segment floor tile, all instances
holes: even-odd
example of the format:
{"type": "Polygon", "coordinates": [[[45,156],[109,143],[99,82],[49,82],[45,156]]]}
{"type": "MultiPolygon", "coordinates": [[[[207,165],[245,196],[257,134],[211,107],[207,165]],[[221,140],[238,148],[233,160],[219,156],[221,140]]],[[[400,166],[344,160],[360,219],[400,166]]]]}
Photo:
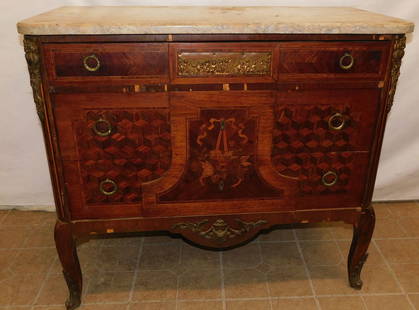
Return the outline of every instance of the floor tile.
{"type": "Polygon", "coordinates": [[[129,309],[130,310],[176,310],[176,302],[172,301],[174,302],[152,302],[136,303],[130,304],[129,309]]]}
{"type": "Polygon", "coordinates": [[[396,264],[391,266],[391,267],[394,271],[404,290],[409,293],[419,293],[419,264],[396,264]]]}
{"type": "Polygon", "coordinates": [[[390,270],[386,265],[369,265],[365,264],[362,270],[361,274],[361,278],[363,282],[362,293],[400,293],[401,290],[398,284],[390,270]]]}
{"type": "Polygon", "coordinates": [[[198,248],[185,243],[181,244],[181,258],[180,263],[184,269],[220,269],[220,253],[215,251],[211,251],[198,248]]]}
{"type": "Polygon", "coordinates": [[[225,294],[226,298],[240,298],[265,297],[269,297],[268,286],[266,279],[266,275],[254,269],[226,269],[224,272],[224,282],[225,294]]]}
{"type": "Polygon", "coordinates": [[[129,304],[97,304],[93,305],[82,305],[80,308],[80,310],[123,310],[127,309],[128,305],[129,304]]]}
{"type": "Polygon", "coordinates": [[[355,294],[359,294],[359,291],[352,289],[349,285],[347,275],[347,271],[346,264],[340,264],[342,265],[322,266],[309,266],[309,270],[316,295],[328,295],[355,294]]]}
{"type": "Polygon", "coordinates": [[[419,203],[414,201],[410,201],[412,202],[391,202],[383,203],[387,208],[393,216],[400,217],[419,217],[419,203]]]}
{"type": "Polygon", "coordinates": [[[10,267],[13,272],[17,274],[38,273],[42,273],[46,274],[56,258],[56,250],[53,248],[32,248],[28,249],[23,249],[19,250],[17,255],[14,259],[10,267]]]}
{"type": "Polygon", "coordinates": [[[178,282],[177,276],[169,270],[159,271],[145,271],[145,270],[138,273],[133,293],[133,301],[160,300],[175,300],[176,298],[178,282]]]}
{"type": "Polygon", "coordinates": [[[23,247],[55,247],[54,236],[54,225],[52,224],[47,224],[49,225],[44,225],[32,226],[29,233],[22,246],[23,247]]]}
{"type": "Polygon", "coordinates": [[[294,241],[295,239],[294,233],[292,228],[288,225],[283,225],[283,226],[272,230],[267,233],[263,233],[259,235],[258,240],[261,242],[271,242],[290,241],[294,241]]]}
{"type": "Polygon", "coordinates": [[[389,263],[419,263],[419,240],[387,239],[389,240],[376,240],[377,245],[389,263]]]}
{"type": "Polygon", "coordinates": [[[12,212],[9,210],[0,210],[0,224],[1,224],[9,212],[12,212]]]}
{"type": "Polygon", "coordinates": [[[381,203],[373,203],[373,207],[375,212],[375,215],[376,219],[381,219],[390,218],[394,217],[394,215],[390,210],[388,206],[389,206],[389,203],[383,203],[379,202],[381,203]]]}
{"type": "Polygon", "coordinates": [[[285,266],[278,268],[271,272],[267,274],[268,285],[271,298],[272,297],[295,296],[308,296],[313,294],[307,274],[304,266],[300,265],[294,266],[285,266]]]}
{"type": "Polygon", "coordinates": [[[315,301],[314,298],[302,298],[300,299],[294,298],[290,299],[273,299],[272,302],[272,310],[316,310],[318,309],[315,301]]]}
{"type": "Polygon", "coordinates": [[[226,304],[226,310],[242,310],[246,309],[259,310],[264,310],[271,309],[271,305],[269,300],[245,300],[243,301],[227,301],[226,304]]]}
{"type": "Polygon", "coordinates": [[[0,306],[13,305],[30,305],[34,302],[37,295],[44,280],[46,275],[44,273],[28,274],[22,273],[6,278],[1,282],[2,288],[0,291],[0,306]]]}
{"type": "Polygon", "coordinates": [[[381,295],[379,296],[363,296],[364,300],[369,310],[396,310],[394,309],[401,310],[413,310],[409,303],[405,295],[381,295]]]}
{"type": "Polygon", "coordinates": [[[177,310],[198,310],[196,309],[203,310],[222,310],[223,306],[222,302],[216,301],[197,301],[195,302],[179,302],[178,305],[177,310]]]}
{"type": "Polygon", "coordinates": [[[296,235],[299,240],[331,240],[333,239],[333,235],[331,230],[330,225],[322,223],[314,224],[297,225],[295,229],[296,235]]]}
{"type": "Polygon", "coordinates": [[[150,244],[144,245],[142,250],[142,254],[140,258],[140,269],[170,269],[175,267],[179,264],[180,260],[180,255],[181,243],[175,243],[173,244],[169,244],[162,246],[158,244],[150,244]]]}
{"type": "MultiPolygon", "coordinates": [[[[370,265],[385,264],[385,262],[383,258],[378,251],[374,243],[375,242],[371,242],[368,248],[368,256],[367,260],[365,264],[370,265]]],[[[351,242],[352,241],[337,241],[337,243],[339,247],[344,258],[345,263],[346,262],[350,250],[351,242]]]]}
{"type": "Polygon", "coordinates": [[[0,226],[0,249],[18,248],[22,247],[25,241],[29,236],[31,232],[30,227],[28,226],[0,226]]]}
{"type": "Polygon", "coordinates": [[[301,248],[305,261],[309,265],[335,265],[339,264],[343,262],[343,258],[340,251],[339,247],[335,241],[301,241],[300,244],[301,248]]]}
{"type": "Polygon", "coordinates": [[[419,217],[405,217],[399,219],[399,223],[406,233],[408,237],[419,237],[419,217]]]}
{"type": "Polygon", "coordinates": [[[285,242],[283,243],[265,243],[261,244],[261,250],[262,254],[263,262],[272,266],[300,265],[302,265],[303,261],[295,242],[285,242]]]}
{"type": "Polygon", "coordinates": [[[408,296],[410,300],[416,309],[419,309],[419,294],[409,294],[408,296]]]}
{"type": "Polygon", "coordinates": [[[107,271],[125,272],[130,271],[135,271],[137,264],[139,253],[139,244],[138,246],[124,247],[103,247],[100,252],[100,261],[97,262],[102,270],[107,271]]]}
{"type": "Polygon", "coordinates": [[[136,237],[127,237],[107,238],[103,238],[101,241],[101,245],[104,247],[134,247],[138,248],[141,244],[143,242],[143,238],[135,236],[136,237]]]}
{"type": "Polygon", "coordinates": [[[340,223],[331,223],[330,230],[334,240],[352,240],[353,236],[353,227],[352,225],[339,222],[340,223]]]}
{"type": "MultiPolygon", "coordinates": [[[[101,271],[102,270],[101,265],[102,260],[101,251],[101,247],[97,246],[90,247],[84,247],[78,248],[78,255],[81,266],[84,273],[88,274],[101,271]]],[[[57,259],[56,264],[53,268],[53,272],[61,273],[61,265],[57,259]]]]}
{"type": "Polygon", "coordinates": [[[2,225],[20,226],[35,225],[53,224],[56,220],[56,212],[30,211],[25,211],[11,210],[2,221],[2,225]]]}
{"type": "Polygon", "coordinates": [[[144,244],[156,244],[169,243],[173,244],[173,242],[179,241],[181,240],[179,240],[167,235],[160,235],[152,236],[154,235],[149,235],[144,237],[144,244]]]}
{"type": "Polygon", "coordinates": [[[257,266],[262,263],[262,259],[259,246],[257,243],[250,243],[245,246],[226,251],[222,253],[223,264],[224,268],[235,268],[239,269],[248,268],[253,268],[257,266]]]}
{"type": "Polygon", "coordinates": [[[68,295],[68,291],[66,283],[63,276],[64,275],[54,274],[48,276],[45,281],[42,287],[38,298],[36,302],[37,305],[49,305],[64,304],[66,300],[68,295]]]}
{"type": "Polygon", "coordinates": [[[134,274],[130,272],[99,272],[84,278],[85,287],[83,299],[84,303],[92,303],[115,302],[128,302],[134,274]]]}
{"type": "Polygon", "coordinates": [[[406,232],[402,226],[400,222],[401,219],[396,218],[392,217],[394,218],[389,218],[377,219],[375,225],[374,233],[373,234],[373,238],[399,238],[406,237],[408,236],[406,232]]]}
{"type": "Polygon", "coordinates": [[[335,309],[344,310],[367,310],[367,309],[363,303],[361,297],[357,296],[347,296],[343,297],[322,297],[318,298],[322,310],[337,310],[335,309]]]}
{"type": "Polygon", "coordinates": [[[78,309],[83,310],[123,310],[127,309],[128,304],[93,304],[91,305],[83,305],[78,309]]]}
{"type": "Polygon", "coordinates": [[[178,299],[210,299],[221,298],[221,276],[219,270],[190,270],[179,276],[178,299]]]}

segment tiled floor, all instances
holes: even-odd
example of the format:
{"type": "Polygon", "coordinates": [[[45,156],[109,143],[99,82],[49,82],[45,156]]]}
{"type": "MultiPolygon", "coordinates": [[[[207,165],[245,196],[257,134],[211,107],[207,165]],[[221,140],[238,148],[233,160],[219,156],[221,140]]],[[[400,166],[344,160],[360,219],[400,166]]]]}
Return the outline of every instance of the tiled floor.
{"type": "MultiPolygon", "coordinates": [[[[225,252],[211,252],[192,247],[178,239],[163,237],[123,238],[103,240],[94,240],[79,246],[79,254],[84,274],[83,310],[219,310],[256,310],[261,309],[275,310],[348,309],[389,310],[419,309],[419,203],[383,203],[375,204],[377,223],[373,241],[370,247],[370,255],[362,274],[364,286],[360,292],[352,289],[347,285],[346,258],[352,235],[351,227],[341,224],[331,224],[301,228],[285,228],[260,237],[246,246],[225,252]]],[[[37,212],[0,211],[0,309],[15,310],[55,310],[64,309],[63,305],[67,292],[53,244],[53,232],[54,214],[37,212]]]]}

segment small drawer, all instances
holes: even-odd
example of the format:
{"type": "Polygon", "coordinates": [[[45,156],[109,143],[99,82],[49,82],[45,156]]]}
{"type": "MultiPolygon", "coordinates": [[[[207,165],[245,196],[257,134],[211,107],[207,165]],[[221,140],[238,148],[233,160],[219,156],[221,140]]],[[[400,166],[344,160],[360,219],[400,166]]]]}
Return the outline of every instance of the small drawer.
{"type": "Polygon", "coordinates": [[[298,153],[356,151],[369,151],[372,143],[377,120],[380,95],[380,89],[338,89],[334,90],[314,90],[284,91],[278,93],[277,103],[274,107],[275,122],[272,138],[272,157],[280,157],[288,153],[298,153]]]}
{"type": "Polygon", "coordinates": [[[52,80],[59,80],[92,79],[94,80],[113,77],[118,78],[142,78],[162,80],[167,79],[168,71],[167,65],[168,59],[168,51],[167,44],[163,43],[110,43],[102,44],[94,43],[92,44],[49,44],[45,45],[44,49],[47,66],[48,77],[52,80]]]}
{"type": "Polygon", "coordinates": [[[341,152],[325,153],[317,152],[315,153],[301,153],[295,154],[291,153],[285,154],[273,161],[273,166],[278,173],[285,177],[292,178],[297,181],[297,185],[296,196],[297,206],[302,209],[329,208],[337,208],[342,204],[349,206],[359,207],[362,201],[362,197],[368,171],[368,162],[371,154],[367,152],[341,152]]]}
{"type": "Polygon", "coordinates": [[[271,43],[175,43],[170,45],[170,56],[171,78],[175,83],[184,83],[188,84],[199,83],[217,83],[262,81],[274,81],[276,74],[277,44],[271,43]]]}
{"type": "Polygon", "coordinates": [[[93,160],[126,158],[124,159],[141,158],[145,161],[153,161],[157,158],[170,160],[171,150],[171,138],[170,117],[167,93],[141,93],[129,95],[125,94],[111,94],[93,93],[91,94],[53,94],[52,99],[54,106],[54,114],[58,136],[60,143],[60,155],[65,160],[93,160]]]}
{"type": "Polygon", "coordinates": [[[294,78],[329,78],[333,77],[350,78],[383,78],[387,61],[390,44],[386,41],[381,42],[300,42],[280,43],[278,77],[279,79],[294,78]]]}

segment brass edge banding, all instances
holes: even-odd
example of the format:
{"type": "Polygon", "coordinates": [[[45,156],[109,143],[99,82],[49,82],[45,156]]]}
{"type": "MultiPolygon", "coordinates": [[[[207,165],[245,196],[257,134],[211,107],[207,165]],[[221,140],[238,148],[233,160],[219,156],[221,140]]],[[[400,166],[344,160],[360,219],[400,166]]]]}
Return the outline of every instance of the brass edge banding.
{"type": "Polygon", "coordinates": [[[43,96],[42,91],[41,68],[40,53],[37,39],[32,37],[25,36],[23,42],[24,43],[25,57],[27,62],[30,78],[30,83],[32,88],[33,96],[38,116],[41,122],[45,121],[44,99],[43,96]]]}
{"type": "Polygon", "coordinates": [[[405,35],[401,35],[395,39],[393,47],[392,60],[390,76],[390,83],[387,102],[387,112],[390,112],[391,108],[392,108],[398,80],[400,74],[400,70],[402,59],[404,55],[404,51],[406,44],[406,39],[405,35]]]}

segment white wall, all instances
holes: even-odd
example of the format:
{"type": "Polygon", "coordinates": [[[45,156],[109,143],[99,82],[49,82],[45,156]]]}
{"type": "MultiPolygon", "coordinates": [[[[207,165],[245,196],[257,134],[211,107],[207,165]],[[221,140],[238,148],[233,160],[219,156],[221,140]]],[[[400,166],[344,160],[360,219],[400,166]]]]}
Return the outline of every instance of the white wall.
{"type": "MultiPolygon", "coordinates": [[[[419,25],[419,0],[402,0],[398,1],[388,0],[375,1],[369,0],[292,0],[288,1],[262,0],[257,1],[245,0],[207,0],[159,1],[151,0],[121,1],[99,0],[84,1],[80,0],[38,0],[34,1],[24,0],[9,1],[3,0],[0,4],[0,145],[0,205],[28,206],[33,209],[39,206],[51,206],[53,201],[40,125],[35,110],[30,87],[21,38],[16,31],[16,22],[27,17],[64,5],[234,5],[238,6],[251,5],[326,6],[352,6],[410,20],[419,25]]],[[[415,33],[409,37],[394,105],[388,123],[375,191],[374,200],[396,200],[419,199],[419,42],[415,33]]]]}

